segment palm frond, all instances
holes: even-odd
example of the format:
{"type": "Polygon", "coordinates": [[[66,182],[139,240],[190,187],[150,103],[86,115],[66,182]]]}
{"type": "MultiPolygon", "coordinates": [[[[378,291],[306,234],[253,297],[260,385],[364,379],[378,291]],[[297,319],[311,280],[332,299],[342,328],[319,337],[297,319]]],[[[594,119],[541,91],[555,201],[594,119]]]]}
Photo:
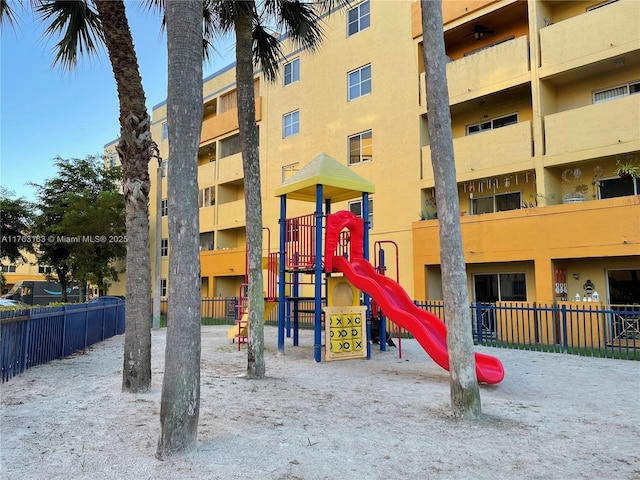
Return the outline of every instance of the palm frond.
{"type": "Polygon", "coordinates": [[[50,1],[43,0],[35,7],[35,11],[42,21],[49,24],[43,35],[53,38],[62,37],[54,47],[55,55],[53,65],[59,64],[65,70],[72,70],[76,65],[79,57],[95,54],[103,45],[103,33],[101,21],[96,11],[92,9],[87,0],[73,1],[64,1],[60,0],[50,1]]]}
{"type": "Polygon", "coordinates": [[[322,16],[316,8],[314,3],[309,3],[297,0],[292,1],[284,0],[278,0],[275,4],[277,7],[276,19],[278,28],[283,30],[283,33],[288,36],[293,43],[303,48],[313,51],[317,49],[323,39],[322,16]]]}
{"type": "MultiPolygon", "coordinates": [[[[12,28],[14,28],[18,25],[19,19],[13,7],[12,8],[6,0],[0,0],[0,28],[5,24],[12,28]]],[[[22,0],[18,0],[17,3],[22,7],[22,0]]]]}
{"type": "Polygon", "coordinates": [[[280,62],[283,60],[284,56],[279,38],[269,33],[264,25],[254,25],[253,32],[253,42],[252,53],[255,66],[262,69],[264,77],[269,81],[275,81],[278,77],[280,62]]]}

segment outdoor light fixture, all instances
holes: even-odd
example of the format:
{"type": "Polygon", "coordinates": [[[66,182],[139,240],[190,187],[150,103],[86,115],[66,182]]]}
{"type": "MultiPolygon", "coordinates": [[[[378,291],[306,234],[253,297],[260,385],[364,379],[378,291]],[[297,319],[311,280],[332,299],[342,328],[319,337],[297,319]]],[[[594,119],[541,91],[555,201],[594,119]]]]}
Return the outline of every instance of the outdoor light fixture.
{"type": "Polygon", "coordinates": [[[573,273],[572,275],[574,279],[575,280],[579,280],[580,278],[580,273],[573,273]]]}

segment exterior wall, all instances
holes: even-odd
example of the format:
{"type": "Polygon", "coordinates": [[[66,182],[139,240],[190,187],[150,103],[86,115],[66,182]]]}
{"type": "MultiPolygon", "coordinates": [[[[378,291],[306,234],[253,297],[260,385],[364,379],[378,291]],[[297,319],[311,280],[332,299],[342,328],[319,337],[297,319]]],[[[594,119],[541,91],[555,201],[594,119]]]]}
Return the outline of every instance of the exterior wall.
{"type": "MultiPolygon", "coordinates": [[[[473,294],[473,276],[482,273],[521,272],[527,276],[527,301],[554,302],[553,275],[555,267],[579,274],[579,281],[568,275],[569,298],[581,289],[587,277],[603,291],[607,268],[639,268],[640,196],[599,200],[599,181],[615,176],[616,161],[624,157],[640,161],[640,94],[593,105],[593,92],[640,79],[640,33],[634,21],[639,15],[640,2],[624,0],[586,13],[598,1],[452,0],[443,2],[445,42],[450,62],[447,67],[463,238],[470,290],[473,294]],[[472,216],[471,202],[480,196],[521,192],[523,209],[472,216]],[[519,123],[469,136],[466,126],[516,112],[519,123]],[[562,204],[566,196],[577,191],[585,193],[583,203],[562,204]],[[477,24],[493,31],[476,41],[472,35],[477,24]]],[[[256,115],[259,127],[264,225],[270,230],[272,251],[278,248],[279,199],[272,194],[285,177],[324,152],[348,166],[348,136],[372,130],[374,159],[348,167],[376,185],[370,241],[393,240],[399,247],[400,283],[414,299],[441,299],[437,207],[429,203],[435,188],[430,160],[419,1],[371,1],[371,27],[347,38],[345,12],[340,10],[326,20],[324,45],[313,55],[284,42],[286,61],[300,59],[300,80],[284,87],[282,78],[271,84],[256,76],[256,115]],[[352,101],[347,100],[347,73],[370,63],[372,74],[372,93],[352,101]],[[299,110],[300,132],[283,139],[283,115],[299,110]]],[[[214,187],[215,204],[200,209],[200,231],[213,234],[214,248],[201,253],[203,296],[236,295],[245,272],[245,235],[242,154],[223,155],[223,144],[238,133],[235,110],[222,111],[228,95],[236,88],[233,64],[203,81],[205,108],[199,166],[199,188],[214,187]]],[[[165,103],[153,109],[152,134],[164,159],[169,155],[167,141],[162,138],[162,123],[167,121],[165,103]]],[[[315,205],[289,200],[286,211],[290,217],[314,212],[315,205]]],[[[151,243],[155,243],[155,165],[151,165],[151,243]]],[[[395,276],[393,253],[387,252],[388,275],[395,276]]],[[[332,211],[348,208],[346,201],[331,206],[332,211]]],[[[162,278],[167,278],[167,259],[162,260],[162,278]]],[[[162,237],[166,237],[166,217],[162,219],[162,237]]],[[[265,233],[264,254],[269,250],[265,233]]]]}

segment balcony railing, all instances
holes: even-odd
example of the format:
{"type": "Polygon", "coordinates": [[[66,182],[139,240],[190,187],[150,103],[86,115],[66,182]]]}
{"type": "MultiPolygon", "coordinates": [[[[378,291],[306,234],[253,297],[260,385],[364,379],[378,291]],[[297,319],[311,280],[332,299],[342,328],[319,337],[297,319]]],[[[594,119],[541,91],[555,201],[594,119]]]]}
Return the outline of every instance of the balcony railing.
{"type": "MultiPolygon", "coordinates": [[[[483,50],[447,64],[447,79],[451,106],[468,100],[510,88],[530,81],[529,50],[528,37],[523,36],[483,50]]],[[[425,76],[423,72],[420,76],[420,103],[426,112],[426,95],[425,76]]]]}
{"type": "Polygon", "coordinates": [[[555,160],[549,157],[545,163],[548,166],[567,161],[573,161],[600,156],[616,154],[640,149],[640,95],[633,95],[545,116],[546,157],[571,154],[571,159],[561,158],[555,160]]]}
{"type": "Polygon", "coordinates": [[[541,77],[546,77],[640,49],[640,33],[638,27],[638,19],[640,19],[640,1],[620,1],[548,26],[540,30],[541,57],[541,77]]]}
{"type": "Polygon", "coordinates": [[[218,163],[218,171],[217,178],[220,183],[235,181],[242,179],[244,175],[242,161],[242,153],[238,153],[220,159],[215,163],[218,163]]]}
{"type": "MultiPolygon", "coordinates": [[[[238,130],[238,119],[237,108],[232,109],[227,111],[203,120],[201,138],[201,142],[206,142],[227,134],[232,132],[238,130]]],[[[261,97],[257,97],[255,100],[256,122],[261,120],[261,97]]]]}
{"type": "MultiPolygon", "coordinates": [[[[454,153],[458,180],[462,181],[494,175],[498,175],[516,170],[521,170],[532,168],[532,143],[531,122],[525,121],[517,124],[454,139],[454,153]]],[[[433,186],[433,171],[431,161],[431,150],[429,145],[422,148],[423,180],[427,186],[433,186]]]]}
{"type": "Polygon", "coordinates": [[[218,205],[218,217],[217,226],[220,228],[236,228],[246,226],[245,215],[245,200],[238,200],[235,201],[224,203],[218,205]]]}

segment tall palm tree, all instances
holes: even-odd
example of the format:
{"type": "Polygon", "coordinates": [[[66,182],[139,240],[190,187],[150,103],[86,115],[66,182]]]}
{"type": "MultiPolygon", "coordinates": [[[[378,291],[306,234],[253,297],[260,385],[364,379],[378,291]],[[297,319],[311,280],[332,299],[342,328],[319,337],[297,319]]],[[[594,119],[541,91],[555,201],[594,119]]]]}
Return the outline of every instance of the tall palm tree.
{"type": "MultiPolygon", "coordinates": [[[[151,382],[151,342],[149,313],[149,298],[151,289],[148,208],[150,184],[148,169],[154,146],[150,133],[150,121],[145,104],[146,100],[123,0],[92,1],[86,0],[75,1],[43,0],[32,4],[34,11],[48,26],[45,33],[51,37],[59,37],[54,62],[66,70],[74,69],[80,56],[95,54],[103,41],[106,46],[117,86],[120,109],[121,136],[117,148],[123,167],[123,186],[126,205],[127,257],[126,303],[127,307],[122,390],[133,393],[149,391],[151,382]]],[[[7,2],[1,1],[0,6],[0,23],[15,24],[15,13],[7,2]]]]}
{"type": "Polygon", "coordinates": [[[157,452],[157,458],[165,458],[178,451],[190,451],[196,447],[200,392],[200,324],[201,320],[200,301],[200,277],[197,161],[203,113],[202,65],[203,61],[202,40],[203,36],[202,3],[195,0],[167,0],[165,8],[168,54],[168,86],[167,109],[170,161],[168,180],[170,250],[169,255],[169,292],[167,338],[160,418],[161,432],[157,452]]]}
{"type": "Polygon", "coordinates": [[[431,153],[436,191],[436,204],[448,206],[438,213],[441,255],[443,294],[445,313],[448,323],[447,345],[449,352],[450,389],[452,409],[454,417],[474,419],[481,416],[481,403],[476,372],[468,294],[466,282],[466,271],[460,223],[448,88],[446,77],[446,59],[444,42],[441,0],[421,0],[423,39],[423,59],[426,71],[427,111],[428,126],[431,143],[431,153]]]}
{"type": "Polygon", "coordinates": [[[220,0],[211,2],[212,18],[219,22],[221,32],[234,32],[236,37],[236,75],[238,118],[245,187],[245,208],[247,236],[248,300],[248,355],[247,378],[265,378],[264,348],[264,299],[262,273],[262,208],[258,140],[259,136],[255,116],[254,65],[260,69],[267,81],[276,81],[283,55],[279,34],[283,34],[295,45],[312,52],[316,50],[323,38],[321,23],[323,16],[331,12],[336,5],[345,5],[348,1],[336,0],[324,0],[313,2],[299,0],[287,1],[283,0],[241,1],[220,0]]]}

